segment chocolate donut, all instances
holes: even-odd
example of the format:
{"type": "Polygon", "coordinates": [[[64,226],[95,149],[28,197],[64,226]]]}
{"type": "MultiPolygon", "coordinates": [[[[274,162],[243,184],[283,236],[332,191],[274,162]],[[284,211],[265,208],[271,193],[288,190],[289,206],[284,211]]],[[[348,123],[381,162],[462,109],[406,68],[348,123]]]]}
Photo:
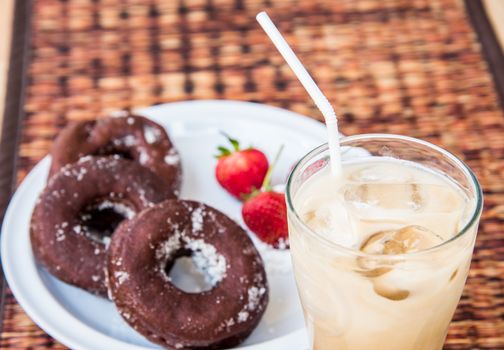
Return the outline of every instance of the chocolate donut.
{"type": "Polygon", "coordinates": [[[100,295],[106,295],[107,285],[105,277],[106,253],[110,237],[119,223],[126,218],[130,219],[142,210],[168,198],[173,198],[173,194],[158,177],[148,169],[132,161],[123,159],[117,156],[109,157],[84,157],[77,162],[64,167],[50,179],[47,186],[39,197],[32,216],[30,230],[32,249],[37,260],[49,270],[53,275],[66,282],[100,295]]]}
{"type": "Polygon", "coordinates": [[[194,201],[178,200],[168,200],[147,209],[121,226],[112,239],[108,257],[109,290],[118,310],[125,320],[140,333],[150,340],[170,349],[217,349],[235,346],[244,340],[257,325],[265,310],[268,300],[268,287],[262,259],[244,230],[224,214],[206,205],[194,201]],[[212,289],[199,293],[187,293],[173,285],[168,274],[175,261],[182,256],[191,256],[196,267],[206,274],[208,282],[212,285],[212,289]]]}
{"type": "Polygon", "coordinates": [[[160,176],[172,192],[178,196],[181,183],[181,165],[178,153],[163,127],[146,118],[129,114],[124,111],[123,116],[100,119],[95,121],[75,122],[70,124],[60,132],[54,143],[51,153],[52,159],[50,177],[65,165],[76,162],[79,158],[89,155],[97,156],[116,155],[138,162],[160,176]]]}

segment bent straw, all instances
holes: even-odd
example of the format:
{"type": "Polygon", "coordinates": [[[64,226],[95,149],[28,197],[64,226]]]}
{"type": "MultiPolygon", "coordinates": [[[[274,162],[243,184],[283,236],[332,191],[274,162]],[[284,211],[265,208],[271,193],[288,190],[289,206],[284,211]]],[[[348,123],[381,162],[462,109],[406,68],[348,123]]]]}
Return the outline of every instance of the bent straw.
{"type": "Polygon", "coordinates": [[[342,172],[339,136],[337,117],[334,110],[328,100],[314,81],[272,21],[265,11],[258,13],[256,19],[290,67],[304,87],[324,117],[327,129],[331,168],[332,174],[336,176],[340,176],[342,172]]]}

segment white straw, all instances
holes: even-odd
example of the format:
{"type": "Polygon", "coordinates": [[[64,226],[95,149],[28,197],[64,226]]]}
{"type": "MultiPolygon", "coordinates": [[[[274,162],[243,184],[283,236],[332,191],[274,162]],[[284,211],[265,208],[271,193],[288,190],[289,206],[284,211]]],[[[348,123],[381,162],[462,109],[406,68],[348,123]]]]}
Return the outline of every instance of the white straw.
{"type": "Polygon", "coordinates": [[[321,112],[325,119],[328,135],[328,140],[331,166],[332,174],[337,176],[341,175],[341,159],[338,126],[335,112],[328,100],[316,84],[313,79],[293,51],[270,18],[264,10],[255,17],[259,23],[288,64],[309,94],[312,99],[321,112]]]}

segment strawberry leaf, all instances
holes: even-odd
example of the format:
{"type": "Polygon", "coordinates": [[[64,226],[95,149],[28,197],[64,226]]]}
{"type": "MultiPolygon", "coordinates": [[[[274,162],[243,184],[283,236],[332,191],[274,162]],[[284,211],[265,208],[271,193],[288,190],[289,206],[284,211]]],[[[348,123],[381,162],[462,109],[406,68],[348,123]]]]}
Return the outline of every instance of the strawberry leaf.
{"type": "Polygon", "coordinates": [[[228,138],[229,142],[232,144],[235,151],[239,151],[240,150],[239,145],[239,141],[235,139],[231,138],[228,138]]]}
{"type": "Polygon", "coordinates": [[[226,133],[222,131],[221,130],[221,134],[226,137],[231,144],[232,144],[234,151],[240,151],[239,142],[238,140],[233,138],[226,133]]]}
{"type": "Polygon", "coordinates": [[[223,146],[218,146],[218,148],[217,148],[220,152],[215,156],[217,159],[223,157],[231,155],[231,151],[225,147],[223,146]]]}

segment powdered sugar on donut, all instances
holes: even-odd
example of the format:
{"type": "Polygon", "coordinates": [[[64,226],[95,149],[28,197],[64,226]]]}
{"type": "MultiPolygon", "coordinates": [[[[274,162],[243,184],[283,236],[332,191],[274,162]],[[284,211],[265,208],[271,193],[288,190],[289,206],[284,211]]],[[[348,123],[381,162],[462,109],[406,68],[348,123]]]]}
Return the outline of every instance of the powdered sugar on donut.
{"type": "Polygon", "coordinates": [[[180,163],[180,157],[177,152],[174,148],[171,148],[164,158],[165,163],[169,165],[176,165],[180,163]]]}
{"type": "MultiPolygon", "coordinates": [[[[246,322],[249,318],[251,314],[258,312],[263,306],[261,302],[263,297],[267,292],[264,282],[261,275],[259,275],[254,278],[256,285],[251,287],[247,290],[247,302],[234,318],[229,319],[220,324],[219,329],[225,328],[229,328],[235,324],[246,322]]],[[[241,299],[244,299],[242,295],[241,299]]]]}
{"type": "Polygon", "coordinates": [[[214,286],[226,277],[227,266],[225,257],[217,252],[216,247],[202,240],[203,239],[192,240],[185,237],[184,240],[186,243],[185,247],[190,249],[193,252],[192,259],[197,269],[204,273],[206,281],[211,285],[214,286]]]}
{"type": "Polygon", "coordinates": [[[136,212],[129,207],[121,203],[118,203],[105,200],[98,205],[97,209],[100,210],[108,209],[112,209],[116,212],[124,216],[125,218],[130,219],[134,217],[136,213],[136,212]]]}
{"type": "Polygon", "coordinates": [[[240,311],[238,314],[237,319],[239,324],[240,323],[244,322],[248,319],[249,313],[247,311],[240,311]]]}
{"type": "Polygon", "coordinates": [[[161,243],[159,247],[157,248],[155,253],[156,259],[160,261],[161,265],[161,270],[164,270],[167,260],[171,258],[174,253],[181,248],[181,233],[177,230],[174,235],[173,235],[167,240],[161,243]]]}
{"type": "MultiPolygon", "coordinates": [[[[89,155],[81,157],[78,161],[78,163],[84,163],[88,162],[92,160],[93,156],[89,155]]],[[[72,165],[70,164],[66,165],[69,167],[72,165]]]]}
{"type": "Polygon", "coordinates": [[[56,241],[59,242],[60,242],[66,239],[65,231],[61,229],[57,229],[56,232],[56,241]]]}
{"type": "Polygon", "coordinates": [[[130,113],[128,111],[124,110],[117,110],[119,111],[114,111],[109,114],[111,117],[116,118],[127,117],[130,113]]]}
{"type": "Polygon", "coordinates": [[[247,292],[248,296],[247,302],[237,316],[237,322],[239,323],[246,322],[251,312],[255,312],[261,304],[261,299],[266,292],[266,288],[264,286],[258,287],[260,286],[254,286],[249,288],[247,292]]]}
{"type": "Polygon", "coordinates": [[[136,145],[138,143],[137,142],[136,138],[132,135],[127,135],[121,138],[116,138],[112,140],[112,143],[116,146],[121,146],[132,147],[136,145]]]}
{"type": "Polygon", "coordinates": [[[202,230],[203,226],[203,222],[204,208],[201,206],[192,211],[191,218],[193,232],[198,232],[202,230]]]}
{"type": "Polygon", "coordinates": [[[248,311],[254,311],[258,307],[260,303],[260,299],[264,294],[267,290],[263,287],[258,287],[254,286],[248,289],[248,303],[246,307],[248,311]]]}
{"type": "Polygon", "coordinates": [[[132,135],[126,135],[122,140],[123,144],[128,147],[132,147],[132,146],[136,145],[137,142],[134,136],[132,135]]]}
{"type": "Polygon", "coordinates": [[[141,151],[139,157],[138,161],[139,159],[140,164],[145,165],[146,165],[150,158],[148,154],[144,151],[141,151]]]}
{"type": "Polygon", "coordinates": [[[145,141],[149,144],[153,144],[157,142],[161,138],[161,134],[160,130],[149,125],[145,125],[143,129],[144,133],[144,137],[145,141]]]}
{"type": "Polygon", "coordinates": [[[85,175],[86,173],[87,175],[87,169],[83,168],[84,167],[78,168],[74,168],[70,169],[70,167],[64,167],[62,171],[65,176],[73,177],[78,181],[82,181],[85,175]]]}
{"type": "Polygon", "coordinates": [[[129,275],[127,272],[121,271],[116,271],[114,274],[115,279],[117,284],[120,285],[129,279],[129,275]]]}
{"type": "Polygon", "coordinates": [[[170,281],[169,277],[166,273],[165,268],[168,261],[175,253],[181,249],[185,249],[192,252],[191,257],[195,266],[205,277],[206,282],[214,286],[226,277],[227,265],[225,257],[216,250],[215,246],[206,242],[202,239],[195,239],[185,235],[185,232],[176,231],[171,237],[160,245],[156,250],[155,254],[156,258],[159,262],[158,268],[162,276],[166,281],[170,281]]]}

